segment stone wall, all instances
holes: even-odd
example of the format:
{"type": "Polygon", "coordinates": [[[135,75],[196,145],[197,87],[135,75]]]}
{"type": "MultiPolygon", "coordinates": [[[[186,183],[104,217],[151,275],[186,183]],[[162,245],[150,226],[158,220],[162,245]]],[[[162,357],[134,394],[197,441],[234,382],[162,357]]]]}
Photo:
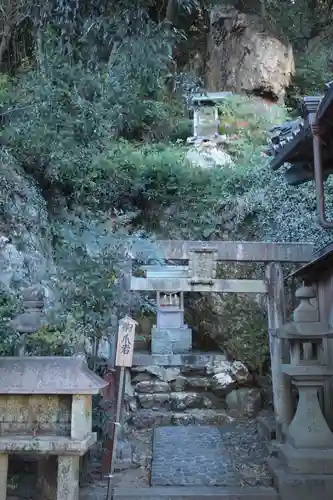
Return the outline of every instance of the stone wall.
{"type": "Polygon", "coordinates": [[[228,421],[241,414],[252,415],[261,409],[262,399],[259,389],[251,387],[252,378],[246,367],[239,361],[229,362],[224,355],[191,355],[191,363],[174,366],[148,365],[135,366],[126,372],[124,429],[125,433],[134,428],[146,428],[161,425],[176,425],[208,423],[217,424],[228,421]]]}

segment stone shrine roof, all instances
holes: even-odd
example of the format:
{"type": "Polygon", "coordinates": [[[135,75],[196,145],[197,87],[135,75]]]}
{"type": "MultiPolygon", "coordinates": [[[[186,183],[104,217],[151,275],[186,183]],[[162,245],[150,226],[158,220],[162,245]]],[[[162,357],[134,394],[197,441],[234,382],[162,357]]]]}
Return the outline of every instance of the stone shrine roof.
{"type": "Polygon", "coordinates": [[[108,384],[88,368],[86,362],[82,358],[76,357],[62,357],[58,356],[42,357],[25,357],[0,357],[0,394],[96,394],[108,384]]]}

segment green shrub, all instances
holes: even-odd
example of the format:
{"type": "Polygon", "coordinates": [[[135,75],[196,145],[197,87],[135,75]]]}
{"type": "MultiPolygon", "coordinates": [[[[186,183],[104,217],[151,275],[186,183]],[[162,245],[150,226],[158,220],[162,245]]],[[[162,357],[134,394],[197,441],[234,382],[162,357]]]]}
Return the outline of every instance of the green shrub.
{"type": "Polygon", "coordinates": [[[14,318],[16,312],[18,307],[18,301],[16,296],[10,293],[6,290],[4,288],[0,288],[0,356],[14,355],[14,348],[17,344],[18,340],[18,336],[10,324],[10,320],[14,318]]]}
{"type": "Polygon", "coordinates": [[[321,45],[303,52],[296,56],[296,73],[291,87],[288,92],[288,103],[295,108],[299,106],[302,98],[306,95],[317,95],[323,93],[325,84],[333,79],[333,73],[331,53],[331,47],[325,47],[325,45],[319,44],[321,45]]]}

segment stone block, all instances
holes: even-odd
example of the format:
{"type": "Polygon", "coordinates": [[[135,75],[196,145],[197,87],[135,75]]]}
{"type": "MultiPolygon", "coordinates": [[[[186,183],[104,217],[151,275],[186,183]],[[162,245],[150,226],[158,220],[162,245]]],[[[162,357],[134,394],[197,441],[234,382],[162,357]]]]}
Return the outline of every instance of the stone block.
{"type": "Polygon", "coordinates": [[[132,371],[141,371],[141,367],[152,366],[175,367],[182,367],[182,374],[186,375],[195,373],[206,374],[206,364],[214,362],[217,364],[222,363],[222,361],[226,361],[226,355],[219,353],[198,353],[188,352],[180,354],[158,354],[138,353],[134,352],[133,361],[133,367],[132,371]]]}
{"type": "Polygon", "coordinates": [[[114,469],[117,471],[126,470],[132,467],[133,463],[132,462],[133,451],[131,443],[127,440],[119,440],[118,438],[116,449],[116,457],[114,469]]]}
{"type": "Polygon", "coordinates": [[[322,450],[324,449],[298,449],[286,443],[279,446],[279,456],[283,464],[285,464],[290,472],[306,474],[328,474],[333,476],[333,449],[322,450]]]}
{"type": "Polygon", "coordinates": [[[192,350],[192,333],[191,329],[186,327],[182,328],[177,328],[159,329],[155,326],[152,330],[151,350],[153,355],[156,354],[162,354],[167,355],[187,353],[192,350]]]}
{"type": "Polygon", "coordinates": [[[261,410],[262,402],[262,397],[259,389],[255,388],[241,388],[234,390],[226,396],[226,402],[228,409],[230,409],[235,416],[240,415],[253,415],[261,410]]]}
{"type": "Polygon", "coordinates": [[[148,394],[161,393],[166,393],[170,391],[170,387],[169,387],[168,383],[160,380],[153,380],[149,381],[144,381],[137,383],[135,387],[135,391],[138,393],[148,394]]]}
{"type": "Polygon", "coordinates": [[[270,415],[271,416],[261,416],[257,417],[257,427],[259,435],[265,440],[268,441],[275,440],[277,436],[276,435],[276,429],[277,425],[275,419],[275,417],[270,415]]]}
{"type": "Polygon", "coordinates": [[[208,487],[193,486],[189,487],[183,486],[168,486],[164,487],[152,487],[154,488],[140,487],[133,488],[127,487],[116,487],[114,491],[113,500],[195,500],[278,500],[278,494],[271,488],[251,487],[251,488],[206,486],[208,487]]]}
{"type": "Polygon", "coordinates": [[[184,311],[174,308],[161,308],[157,313],[157,328],[161,329],[168,328],[184,328],[184,311]]]}
{"type": "Polygon", "coordinates": [[[92,395],[86,395],[74,394],[72,398],[71,417],[71,439],[84,439],[87,435],[91,433],[92,425],[92,395]]]}
{"type": "Polygon", "coordinates": [[[8,455],[6,454],[0,454],[0,500],[6,500],[7,496],[7,482],[8,462],[8,455]]]}
{"type": "Polygon", "coordinates": [[[58,467],[57,490],[57,500],[79,500],[79,468],[80,456],[58,456],[58,467]]]}
{"type": "Polygon", "coordinates": [[[333,482],[333,475],[329,474],[304,474],[294,473],[284,469],[280,462],[274,458],[269,458],[269,466],[274,478],[274,483],[279,493],[280,500],[294,500],[298,499],[307,500],[313,500],[317,499],[324,500],[332,500],[333,482]]]}
{"type": "Polygon", "coordinates": [[[142,409],[135,413],[130,417],[131,423],[134,426],[139,429],[151,428],[157,426],[167,426],[171,424],[172,417],[172,413],[166,410],[142,409]]]}
{"type": "Polygon", "coordinates": [[[161,393],[153,394],[141,393],[143,394],[138,394],[138,398],[140,403],[140,406],[145,409],[159,409],[163,408],[165,409],[169,409],[170,405],[170,394],[168,393],[161,393]]]}

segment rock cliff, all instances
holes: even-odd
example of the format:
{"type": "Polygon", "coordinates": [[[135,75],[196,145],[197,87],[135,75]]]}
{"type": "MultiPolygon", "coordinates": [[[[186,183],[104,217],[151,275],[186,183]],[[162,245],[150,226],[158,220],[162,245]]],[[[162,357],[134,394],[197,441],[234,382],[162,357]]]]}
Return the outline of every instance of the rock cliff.
{"type": "Polygon", "coordinates": [[[217,4],[210,12],[210,26],[208,38],[208,46],[206,80],[206,87],[212,91],[230,90],[238,92],[244,91],[263,96],[273,100],[284,100],[285,90],[291,83],[291,78],[295,72],[293,51],[291,46],[277,35],[268,30],[258,15],[240,12],[235,8],[217,4]]]}
{"type": "Polygon", "coordinates": [[[53,260],[49,219],[46,201],[36,183],[18,166],[10,155],[3,150],[0,157],[0,284],[9,291],[27,286],[32,283],[46,282],[55,271],[55,266],[53,260]]]}

